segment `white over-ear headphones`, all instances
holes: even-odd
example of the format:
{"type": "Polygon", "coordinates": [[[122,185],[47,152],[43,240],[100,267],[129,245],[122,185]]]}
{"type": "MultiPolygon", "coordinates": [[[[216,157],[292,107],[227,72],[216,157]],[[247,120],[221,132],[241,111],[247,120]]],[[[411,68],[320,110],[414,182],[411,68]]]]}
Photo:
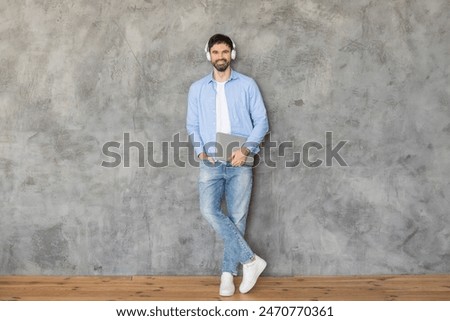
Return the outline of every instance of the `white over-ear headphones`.
{"type": "MultiPolygon", "coordinates": [[[[230,39],[232,43],[233,49],[232,47],[231,55],[231,59],[234,60],[235,60],[236,56],[236,47],[234,41],[230,39]]],[[[209,40],[208,40],[205,46],[205,51],[207,60],[210,61],[211,61],[211,57],[208,46],[209,40]]]]}

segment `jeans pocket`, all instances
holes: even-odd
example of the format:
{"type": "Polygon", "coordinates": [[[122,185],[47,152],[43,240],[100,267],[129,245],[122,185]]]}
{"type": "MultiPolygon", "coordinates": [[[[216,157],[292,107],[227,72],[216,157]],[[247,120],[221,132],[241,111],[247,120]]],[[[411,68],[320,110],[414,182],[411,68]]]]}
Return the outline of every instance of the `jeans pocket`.
{"type": "Polygon", "coordinates": [[[200,161],[200,167],[215,167],[216,164],[211,163],[209,160],[205,159],[201,160],[200,161]]]}

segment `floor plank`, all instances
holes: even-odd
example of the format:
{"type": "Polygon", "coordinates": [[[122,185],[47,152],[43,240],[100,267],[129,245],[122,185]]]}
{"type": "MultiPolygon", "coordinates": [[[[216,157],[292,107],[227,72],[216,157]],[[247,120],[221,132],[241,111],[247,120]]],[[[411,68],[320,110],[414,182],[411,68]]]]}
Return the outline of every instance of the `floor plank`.
{"type": "MultiPolygon", "coordinates": [[[[237,291],[233,297],[222,297],[218,295],[219,278],[215,276],[38,276],[0,276],[0,300],[46,300],[51,301],[64,300],[68,301],[87,300],[115,300],[132,301],[149,300],[156,301],[161,300],[168,301],[203,300],[231,300],[304,301],[316,300],[323,301],[340,301],[344,300],[361,301],[369,300],[374,301],[389,300],[450,301],[450,275],[399,275],[395,276],[342,276],[294,277],[261,277],[254,289],[250,293],[243,295],[237,291]]],[[[236,278],[235,282],[237,289],[241,278],[236,278]]]]}

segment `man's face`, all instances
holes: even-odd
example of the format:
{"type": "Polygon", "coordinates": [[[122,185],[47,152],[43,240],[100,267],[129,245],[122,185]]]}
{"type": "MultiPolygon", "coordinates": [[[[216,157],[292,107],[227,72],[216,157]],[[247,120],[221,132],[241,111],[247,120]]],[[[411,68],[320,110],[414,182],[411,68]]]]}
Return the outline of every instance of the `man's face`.
{"type": "Polygon", "coordinates": [[[212,65],[219,71],[222,72],[226,70],[230,65],[231,61],[231,50],[229,46],[227,44],[223,43],[219,43],[214,45],[210,48],[211,61],[212,65]]]}

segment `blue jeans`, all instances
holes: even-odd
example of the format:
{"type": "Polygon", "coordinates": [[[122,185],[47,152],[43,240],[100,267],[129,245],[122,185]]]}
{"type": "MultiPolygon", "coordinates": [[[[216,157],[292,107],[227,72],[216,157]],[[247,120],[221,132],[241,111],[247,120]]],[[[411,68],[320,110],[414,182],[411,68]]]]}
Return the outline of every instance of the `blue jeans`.
{"type": "Polygon", "coordinates": [[[230,163],[217,162],[213,164],[206,160],[200,162],[199,188],[201,213],[222,239],[224,243],[224,251],[222,268],[222,272],[229,272],[236,276],[239,263],[243,264],[249,262],[255,255],[245,240],[244,236],[249,205],[251,196],[253,171],[252,167],[248,166],[233,167],[230,163]],[[222,201],[224,197],[226,201],[227,215],[222,212],[222,201]]]}

